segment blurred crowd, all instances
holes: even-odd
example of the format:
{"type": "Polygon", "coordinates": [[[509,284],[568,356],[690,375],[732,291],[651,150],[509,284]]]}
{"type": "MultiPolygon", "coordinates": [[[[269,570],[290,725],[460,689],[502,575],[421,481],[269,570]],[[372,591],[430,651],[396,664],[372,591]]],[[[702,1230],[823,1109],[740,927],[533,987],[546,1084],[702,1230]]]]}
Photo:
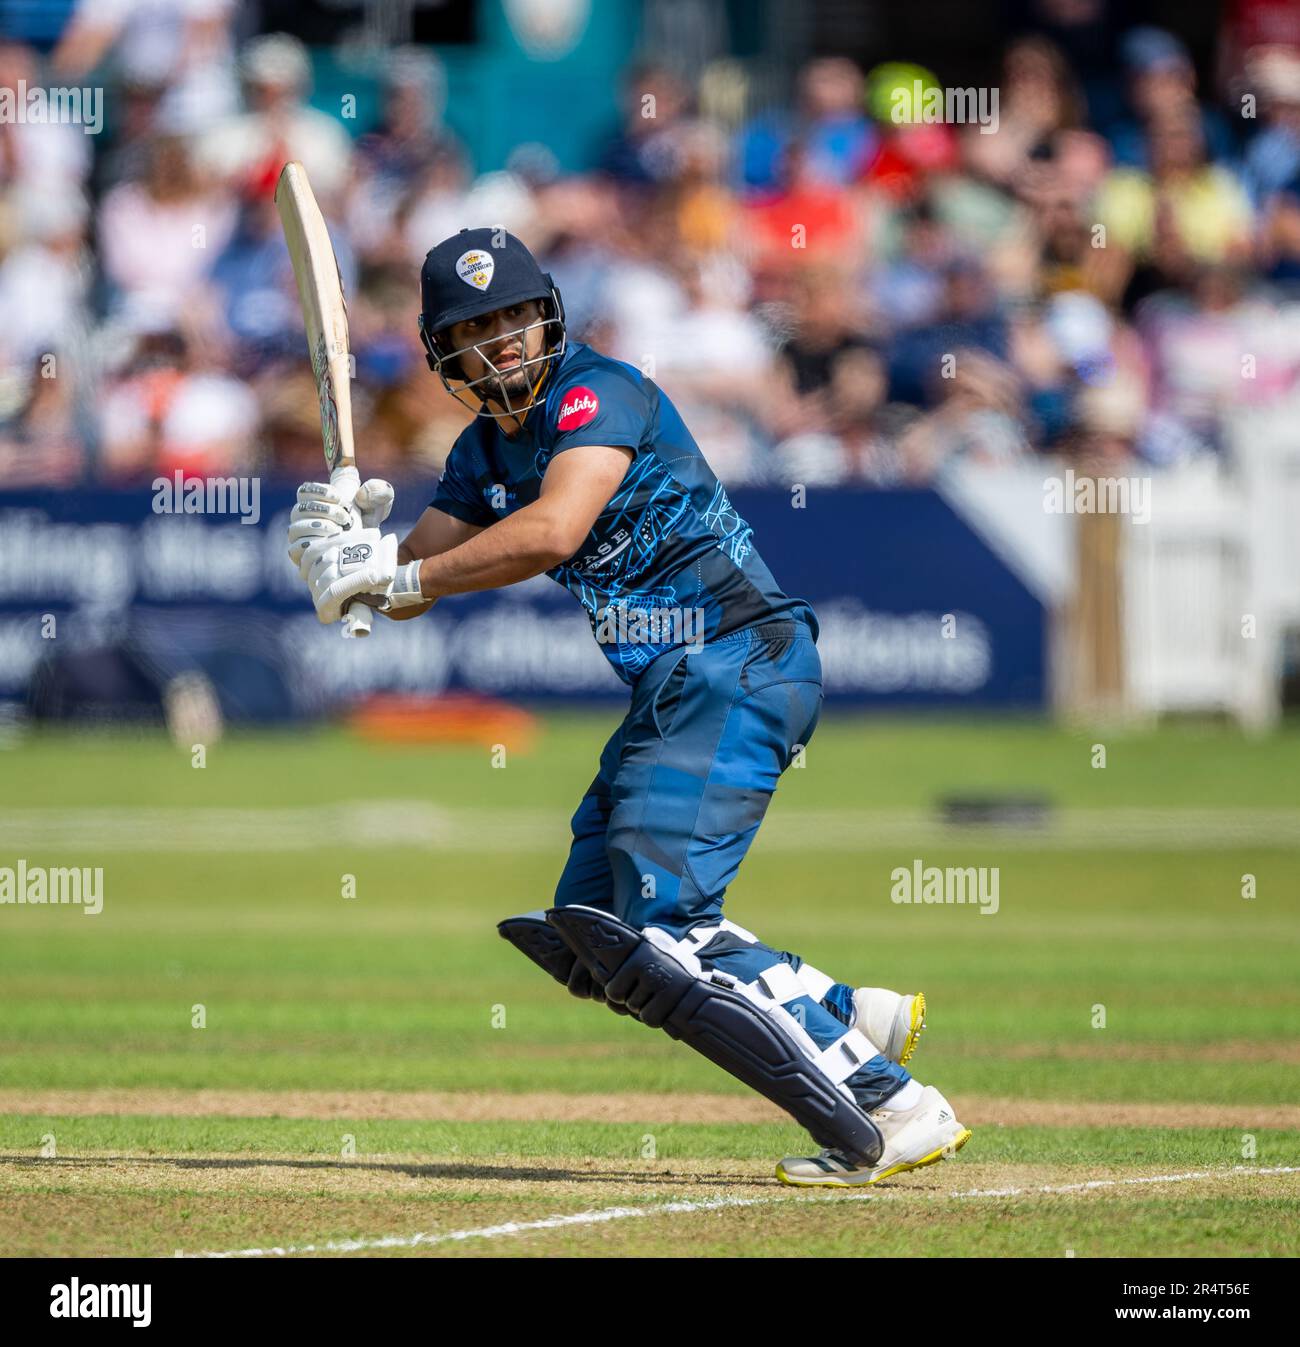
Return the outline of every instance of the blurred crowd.
{"type": "Polygon", "coordinates": [[[484,172],[445,125],[445,73],[431,49],[396,48],[376,64],[383,114],[370,129],[312,106],[313,54],[285,33],[234,42],[232,0],[192,0],[138,25],[126,0],[83,1],[50,53],[0,42],[0,87],[103,83],[109,123],[101,136],[67,125],[0,123],[0,480],[9,485],[127,484],[170,472],[318,474],[320,428],[293,283],[272,196],[281,163],[301,159],[330,222],[348,297],[357,373],[353,395],[366,471],[433,475],[469,416],[427,371],[416,335],[419,266],[428,248],[464,226],[506,226],[532,247],[563,292],[571,336],[644,369],[674,400],[725,482],[923,484],[963,459],[996,466],[1039,454],[1170,466],[1221,453],[1234,410],[1281,400],[1300,375],[1300,5],[1273,6],[1283,22],[1251,22],[1268,4],[1228,6],[1212,88],[1175,34],[1144,26],[1117,32],[1104,52],[1046,27],[1008,40],[1000,62],[996,128],[925,121],[905,91],[942,83],[943,73],[895,63],[865,71],[844,57],[816,58],[800,70],[788,106],[754,108],[739,62],[709,66],[693,85],[652,64],[625,71],[625,113],[579,172],[563,172],[546,146],[523,140],[503,167],[484,172]]]}

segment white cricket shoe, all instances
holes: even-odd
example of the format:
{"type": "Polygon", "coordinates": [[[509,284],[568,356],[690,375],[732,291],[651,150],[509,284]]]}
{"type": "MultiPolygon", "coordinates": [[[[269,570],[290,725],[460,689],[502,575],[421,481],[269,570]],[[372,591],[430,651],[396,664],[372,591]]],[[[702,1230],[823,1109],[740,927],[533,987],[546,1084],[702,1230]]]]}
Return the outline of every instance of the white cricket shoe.
{"type": "Polygon", "coordinates": [[[907,995],[880,988],[858,988],[853,995],[855,1017],[852,1026],[862,1032],[881,1054],[899,1065],[906,1065],[913,1054],[925,1026],[926,1001],[923,994],[907,995]]]}
{"type": "Polygon", "coordinates": [[[890,1110],[885,1104],[868,1115],[881,1132],[885,1144],[877,1165],[861,1169],[835,1150],[823,1149],[816,1157],[785,1157],[776,1167],[776,1177],[783,1183],[796,1186],[858,1186],[874,1184],[893,1175],[927,1166],[951,1157],[970,1139],[972,1132],[958,1122],[951,1106],[935,1087],[925,1086],[918,1104],[906,1111],[890,1110]]]}

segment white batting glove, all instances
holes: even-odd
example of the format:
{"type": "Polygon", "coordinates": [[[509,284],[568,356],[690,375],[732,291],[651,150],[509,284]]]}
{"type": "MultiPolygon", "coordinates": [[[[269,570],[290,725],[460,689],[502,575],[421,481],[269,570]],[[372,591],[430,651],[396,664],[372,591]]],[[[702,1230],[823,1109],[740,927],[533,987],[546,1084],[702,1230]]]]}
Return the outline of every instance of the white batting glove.
{"type": "Polygon", "coordinates": [[[338,621],[349,602],[359,595],[385,595],[396,579],[398,540],[396,534],[381,535],[378,529],[352,530],[343,537],[329,537],[309,543],[302,555],[300,567],[305,568],[318,618],[324,625],[338,621]]]}
{"type": "Polygon", "coordinates": [[[356,469],[343,469],[334,482],[309,482],[299,485],[295,507],[291,511],[288,533],[290,558],[304,580],[308,578],[302,563],[303,552],[310,543],[356,528],[377,529],[390,515],[395,495],[392,484],[382,479],[370,479],[358,485],[356,469]]]}
{"type": "Polygon", "coordinates": [[[311,544],[363,527],[360,512],[352,508],[352,498],[359,493],[354,483],[342,480],[337,484],[322,482],[307,482],[299,485],[295,507],[291,511],[288,532],[288,555],[303,580],[307,582],[309,566],[304,563],[304,558],[311,544]]]}
{"type": "Polygon", "coordinates": [[[354,497],[353,506],[359,513],[362,525],[366,529],[377,528],[387,520],[393,505],[395,494],[393,484],[383,479],[371,478],[361,484],[354,497]]]}
{"type": "Polygon", "coordinates": [[[418,559],[399,566],[392,582],[383,596],[382,601],[375,603],[368,595],[365,600],[386,613],[398,609],[431,603],[421,592],[419,574],[421,563],[418,559]]]}

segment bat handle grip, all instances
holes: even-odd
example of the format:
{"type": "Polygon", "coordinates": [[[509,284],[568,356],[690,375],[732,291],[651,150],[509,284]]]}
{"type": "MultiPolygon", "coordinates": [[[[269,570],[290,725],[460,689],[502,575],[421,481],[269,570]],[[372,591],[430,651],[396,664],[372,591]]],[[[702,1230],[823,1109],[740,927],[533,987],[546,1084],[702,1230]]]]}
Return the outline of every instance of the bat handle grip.
{"type": "MultiPolygon", "coordinates": [[[[344,638],[351,639],[370,636],[373,619],[373,608],[359,601],[354,601],[348,607],[342,620],[344,638]]],[[[346,499],[346,504],[350,506],[360,484],[359,474],[353,463],[349,459],[346,464],[335,467],[331,474],[331,483],[346,499]]]]}
{"type": "Polygon", "coordinates": [[[370,636],[373,619],[373,610],[370,606],[355,600],[346,611],[343,620],[343,636],[348,639],[370,636]]]}

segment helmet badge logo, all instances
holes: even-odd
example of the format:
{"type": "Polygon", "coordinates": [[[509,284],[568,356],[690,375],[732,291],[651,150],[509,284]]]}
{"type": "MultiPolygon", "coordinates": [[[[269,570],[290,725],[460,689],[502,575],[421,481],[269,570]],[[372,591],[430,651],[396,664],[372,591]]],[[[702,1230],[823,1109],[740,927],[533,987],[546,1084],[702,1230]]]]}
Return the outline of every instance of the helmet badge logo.
{"type": "Polygon", "coordinates": [[[486,290],[490,283],[494,274],[495,262],[491,254],[479,249],[474,249],[461,254],[455,265],[455,270],[460,279],[473,288],[480,291],[486,290]]]}

